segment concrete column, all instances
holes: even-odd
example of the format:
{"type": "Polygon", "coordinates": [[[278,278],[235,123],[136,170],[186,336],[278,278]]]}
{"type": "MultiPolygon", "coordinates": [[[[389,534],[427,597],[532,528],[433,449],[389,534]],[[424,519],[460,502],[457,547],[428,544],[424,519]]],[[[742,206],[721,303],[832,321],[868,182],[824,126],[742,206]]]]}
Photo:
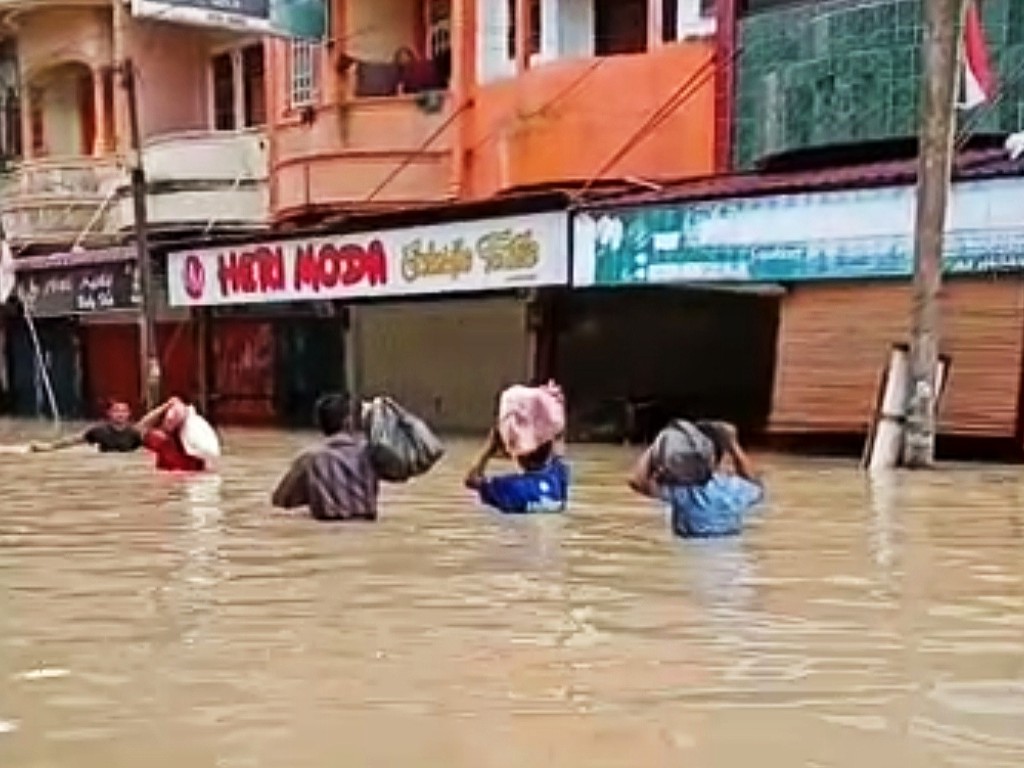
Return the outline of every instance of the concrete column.
{"type": "Polygon", "coordinates": [[[655,50],[663,46],[663,36],[662,32],[663,24],[663,0],[648,0],[648,22],[647,24],[648,50],[655,50]]]}
{"type": "Polygon", "coordinates": [[[478,84],[478,18],[476,12],[476,0],[453,0],[450,27],[450,42],[453,67],[451,89],[454,100],[453,108],[461,111],[457,119],[452,150],[453,154],[453,170],[450,190],[453,197],[460,198],[468,195],[470,187],[468,182],[471,177],[471,146],[473,141],[474,113],[472,106],[478,84]]]}
{"type": "Polygon", "coordinates": [[[94,145],[92,149],[93,156],[98,157],[103,155],[107,150],[109,138],[106,134],[107,121],[106,116],[106,101],[104,91],[104,70],[100,67],[93,67],[92,70],[95,127],[94,136],[94,145]]]}
{"type": "Polygon", "coordinates": [[[561,33],[561,0],[541,0],[541,35],[540,48],[541,60],[545,62],[557,60],[564,55],[560,45],[561,33]]]}
{"type": "Polygon", "coordinates": [[[529,69],[531,54],[531,37],[530,32],[532,25],[532,5],[531,0],[515,0],[515,46],[516,74],[520,75],[529,69]]]}

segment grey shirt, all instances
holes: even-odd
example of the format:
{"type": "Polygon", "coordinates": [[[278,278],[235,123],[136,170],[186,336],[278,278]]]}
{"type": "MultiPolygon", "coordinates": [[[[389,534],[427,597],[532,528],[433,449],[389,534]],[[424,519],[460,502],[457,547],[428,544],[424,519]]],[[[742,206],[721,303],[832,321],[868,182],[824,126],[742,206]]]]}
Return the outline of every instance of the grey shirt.
{"type": "Polygon", "coordinates": [[[320,445],[304,452],[297,457],[275,491],[272,499],[275,506],[288,509],[308,507],[312,516],[319,520],[375,520],[377,516],[378,478],[370,462],[367,441],[361,436],[345,433],[332,436],[320,445]]]}

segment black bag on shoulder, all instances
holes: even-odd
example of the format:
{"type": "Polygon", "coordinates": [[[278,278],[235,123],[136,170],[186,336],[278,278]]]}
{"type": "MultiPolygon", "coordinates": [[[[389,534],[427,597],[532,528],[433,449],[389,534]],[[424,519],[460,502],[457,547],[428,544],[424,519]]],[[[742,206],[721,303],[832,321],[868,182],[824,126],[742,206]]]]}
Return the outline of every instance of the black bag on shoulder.
{"type": "Polygon", "coordinates": [[[403,408],[391,398],[378,397],[371,402],[364,417],[365,428],[369,446],[370,460],[379,477],[389,482],[403,482],[428,472],[444,454],[443,444],[426,423],[403,408]]]}
{"type": "Polygon", "coordinates": [[[711,439],[690,422],[682,419],[675,419],[660,432],[652,445],[652,468],[656,471],[663,482],[681,485],[703,485],[711,479],[714,469],[715,450],[711,439]]]}

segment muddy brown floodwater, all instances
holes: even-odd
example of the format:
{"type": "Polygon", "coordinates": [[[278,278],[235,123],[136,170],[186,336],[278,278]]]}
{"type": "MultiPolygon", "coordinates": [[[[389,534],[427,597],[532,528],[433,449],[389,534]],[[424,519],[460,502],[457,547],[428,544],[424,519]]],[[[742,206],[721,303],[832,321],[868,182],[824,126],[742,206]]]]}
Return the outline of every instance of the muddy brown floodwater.
{"type": "MultiPolygon", "coordinates": [[[[611,446],[574,448],[575,486],[571,514],[504,519],[476,508],[457,482],[473,446],[457,442],[437,472],[413,485],[386,490],[379,524],[328,526],[268,511],[267,492],[303,434],[229,432],[221,475],[189,479],[155,476],[145,456],[105,457],[77,450],[56,456],[0,456],[0,761],[2,768],[304,768],[430,766],[441,768],[614,767],[817,768],[1021,767],[1024,758],[1024,468],[981,466],[870,482],[851,463],[764,457],[772,501],[741,539],[713,542],[674,541],[659,509],[630,495],[621,482],[632,452],[611,446]]],[[[0,432],[6,442],[25,437],[7,424],[0,432]]]]}

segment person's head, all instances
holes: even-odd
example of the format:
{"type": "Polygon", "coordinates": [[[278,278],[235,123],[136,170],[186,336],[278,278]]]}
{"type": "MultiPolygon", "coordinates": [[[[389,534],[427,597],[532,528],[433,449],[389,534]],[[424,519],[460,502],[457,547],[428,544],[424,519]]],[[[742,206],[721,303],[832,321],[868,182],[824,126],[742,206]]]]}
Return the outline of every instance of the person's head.
{"type": "Polygon", "coordinates": [[[416,55],[412,49],[408,47],[402,47],[395,52],[393,60],[394,64],[400,67],[407,67],[416,62],[416,55]]]}
{"type": "Polygon", "coordinates": [[[162,422],[162,429],[168,433],[176,433],[180,431],[186,419],[188,412],[187,406],[179,398],[172,398],[169,402],[164,414],[162,422]]]}
{"type": "Polygon", "coordinates": [[[354,422],[352,408],[352,400],[349,395],[342,393],[330,393],[319,398],[315,407],[315,417],[317,425],[323,434],[328,437],[353,429],[354,422]]]}
{"type": "Polygon", "coordinates": [[[718,425],[713,422],[707,421],[699,421],[694,423],[695,427],[710,440],[713,446],[715,467],[716,468],[721,464],[728,449],[729,440],[727,436],[718,425]]]}
{"type": "Polygon", "coordinates": [[[516,462],[522,470],[527,472],[534,471],[538,471],[544,468],[551,459],[553,451],[553,443],[547,441],[532,452],[517,457],[516,462]]]}
{"type": "Polygon", "coordinates": [[[105,415],[108,423],[117,428],[121,428],[127,426],[131,420],[131,411],[130,407],[126,402],[115,399],[110,399],[105,405],[105,415]]]}

